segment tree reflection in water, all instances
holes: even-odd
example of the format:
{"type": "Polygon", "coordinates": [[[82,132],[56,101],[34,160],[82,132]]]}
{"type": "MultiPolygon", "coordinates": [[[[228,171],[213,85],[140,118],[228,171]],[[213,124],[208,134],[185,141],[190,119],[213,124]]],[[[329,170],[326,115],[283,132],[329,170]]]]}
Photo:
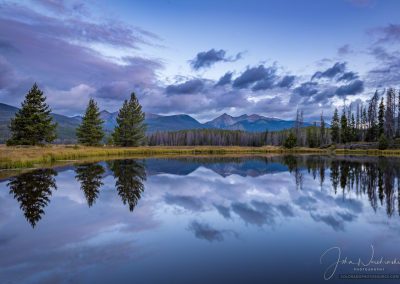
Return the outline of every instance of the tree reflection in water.
{"type": "Polygon", "coordinates": [[[397,186],[397,208],[399,216],[400,214],[400,185],[399,181],[400,175],[400,159],[396,158],[376,157],[338,157],[308,156],[285,156],[282,161],[287,165],[289,171],[294,173],[296,185],[301,188],[302,184],[301,168],[307,169],[315,180],[318,174],[321,184],[325,179],[325,169],[329,167],[331,184],[336,195],[340,187],[342,194],[352,191],[357,195],[367,194],[371,206],[375,212],[379,206],[385,206],[387,215],[390,217],[394,214],[396,205],[395,204],[396,194],[395,189],[397,186]]]}
{"type": "MultiPolygon", "coordinates": [[[[335,194],[353,192],[357,195],[367,195],[370,204],[375,212],[380,207],[385,207],[386,214],[390,217],[394,215],[397,210],[400,216],[400,159],[379,157],[348,157],[306,156],[287,156],[257,157],[237,159],[226,158],[212,159],[171,159],[165,164],[156,159],[148,163],[148,172],[156,174],[166,172],[170,174],[182,174],[182,168],[188,167],[193,170],[184,173],[189,174],[200,166],[207,167],[225,178],[232,174],[238,174],[245,177],[249,175],[253,177],[279,172],[289,171],[294,177],[296,188],[300,191],[304,186],[305,178],[307,174],[319,182],[321,188],[329,182],[335,194]],[[190,167],[193,163],[197,166],[190,167]]],[[[10,193],[19,202],[20,207],[29,223],[34,227],[44,214],[44,208],[48,205],[53,189],[57,189],[55,179],[56,171],[52,169],[38,169],[10,179],[9,183],[10,193]]],[[[118,194],[122,200],[123,204],[128,205],[130,211],[134,210],[144,190],[144,183],[146,176],[144,160],[125,159],[106,162],[115,179],[115,186],[118,194]]],[[[105,174],[105,168],[99,163],[77,165],[75,171],[75,177],[80,183],[81,187],[90,208],[95,202],[99,195],[99,190],[103,183],[102,179],[105,174]]]]}
{"type": "Polygon", "coordinates": [[[144,185],[143,183],[146,179],[146,173],[145,168],[144,161],[131,160],[115,160],[107,163],[109,167],[113,173],[116,183],[115,185],[118,193],[122,200],[124,204],[128,204],[130,211],[133,211],[139,200],[144,189],[144,185]]]}
{"type": "Polygon", "coordinates": [[[84,193],[86,199],[89,207],[91,207],[95,202],[97,198],[99,193],[99,189],[103,184],[102,179],[102,175],[106,172],[103,166],[97,163],[91,163],[89,164],[82,164],[77,166],[75,170],[76,174],[75,178],[81,183],[81,188],[84,193]]]}
{"type": "Polygon", "coordinates": [[[51,169],[39,169],[26,173],[24,173],[16,177],[12,178],[8,185],[10,188],[10,192],[19,203],[20,207],[29,223],[34,227],[44,214],[44,209],[50,201],[50,197],[52,193],[52,189],[57,189],[56,183],[54,178],[57,174],[55,170],[51,169]]]}

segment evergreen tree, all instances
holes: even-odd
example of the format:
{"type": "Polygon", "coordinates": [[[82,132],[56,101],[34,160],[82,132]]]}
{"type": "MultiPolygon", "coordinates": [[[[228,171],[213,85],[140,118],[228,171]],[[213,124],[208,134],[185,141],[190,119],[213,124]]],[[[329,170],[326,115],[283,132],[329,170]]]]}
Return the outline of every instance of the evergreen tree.
{"type": "Polygon", "coordinates": [[[38,87],[36,83],[35,83],[26,96],[25,99],[21,105],[21,109],[16,113],[14,118],[11,119],[10,128],[11,134],[11,138],[7,141],[7,145],[37,145],[45,143],[50,143],[54,141],[56,137],[56,130],[57,124],[52,122],[51,110],[45,102],[46,98],[38,87]]]}
{"type": "Polygon", "coordinates": [[[325,122],[323,117],[323,113],[321,113],[320,120],[320,144],[323,145],[326,143],[325,135],[326,129],[325,122]]]}
{"type": "Polygon", "coordinates": [[[385,133],[387,137],[387,138],[392,139],[395,135],[396,130],[395,127],[395,111],[396,113],[395,104],[395,98],[396,96],[395,91],[393,88],[389,88],[386,95],[386,100],[385,121],[385,133]]]}
{"type": "Polygon", "coordinates": [[[132,146],[139,146],[144,144],[145,140],[145,133],[146,127],[144,123],[145,115],[142,110],[142,108],[135,94],[133,92],[129,101],[125,100],[122,107],[119,111],[117,119],[117,125],[114,129],[113,138],[115,145],[127,147],[132,146]]]}
{"type": "Polygon", "coordinates": [[[378,117],[378,134],[380,138],[385,131],[385,110],[384,99],[382,98],[379,106],[378,117]]]}
{"type": "Polygon", "coordinates": [[[378,133],[379,129],[377,122],[377,110],[379,98],[378,94],[377,90],[371,99],[368,107],[368,111],[367,122],[368,122],[367,137],[366,136],[367,141],[376,141],[379,137],[378,133]]]}
{"type": "Polygon", "coordinates": [[[337,107],[334,112],[334,113],[331,124],[331,139],[333,143],[339,143],[340,136],[340,132],[339,117],[337,107]]]}
{"type": "MultiPolygon", "coordinates": [[[[397,116],[397,127],[396,136],[399,137],[400,137],[400,91],[399,89],[398,99],[398,103],[397,107],[398,105],[397,116]]],[[[399,209],[400,211],[400,208],[399,209]]]]}
{"type": "Polygon", "coordinates": [[[76,131],[76,135],[79,143],[89,146],[95,146],[99,145],[104,136],[104,133],[102,127],[103,121],[100,117],[99,109],[96,103],[93,99],[90,99],[83,118],[82,122],[76,131]]]}
{"type": "Polygon", "coordinates": [[[383,132],[380,136],[380,137],[378,141],[378,147],[380,150],[384,150],[388,148],[389,144],[388,140],[384,133],[383,132]]]}
{"type": "Polygon", "coordinates": [[[355,122],[354,114],[352,112],[351,116],[350,125],[350,141],[356,141],[357,139],[356,120],[355,122]]]}
{"type": "Polygon", "coordinates": [[[367,124],[367,112],[365,107],[364,106],[362,113],[362,118],[361,122],[362,126],[361,124],[362,132],[361,138],[364,142],[365,138],[365,135],[366,137],[365,131],[367,124]]]}
{"type": "Polygon", "coordinates": [[[344,143],[346,143],[350,141],[349,136],[348,121],[346,116],[345,109],[342,114],[340,122],[341,128],[340,134],[341,138],[341,142],[344,143]]]}
{"type": "Polygon", "coordinates": [[[294,133],[291,131],[289,134],[289,135],[286,139],[283,144],[285,148],[291,149],[292,148],[296,146],[297,144],[297,139],[294,133]]]}

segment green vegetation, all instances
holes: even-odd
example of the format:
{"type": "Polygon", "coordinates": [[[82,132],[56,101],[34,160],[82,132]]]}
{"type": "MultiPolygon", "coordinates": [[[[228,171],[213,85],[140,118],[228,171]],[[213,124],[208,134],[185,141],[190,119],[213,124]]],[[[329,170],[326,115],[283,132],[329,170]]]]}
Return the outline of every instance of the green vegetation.
{"type": "Polygon", "coordinates": [[[102,128],[103,121],[100,117],[100,113],[98,107],[96,103],[93,99],[90,99],[81,123],[76,131],[76,135],[78,139],[78,142],[84,145],[89,146],[96,146],[100,145],[100,143],[104,136],[104,132],[102,128]]]}
{"type": "Polygon", "coordinates": [[[128,147],[144,145],[145,141],[145,126],[144,121],[145,115],[142,110],[142,108],[135,94],[133,92],[129,101],[125,100],[122,107],[119,111],[117,119],[117,125],[114,130],[113,136],[113,143],[117,146],[128,147]]]}
{"type": "Polygon", "coordinates": [[[340,130],[339,117],[337,107],[334,112],[334,113],[331,124],[331,139],[333,143],[339,143],[340,141],[340,130]]]}
{"type": "Polygon", "coordinates": [[[7,141],[7,145],[38,145],[46,143],[50,143],[54,141],[56,137],[55,130],[57,125],[52,122],[52,118],[50,115],[51,110],[45,102],[46,98],[44,97],[43,93],[38,87],[36,83],[35,83],[26,96],[21,108],[15,115],[15,116],[11,121],[10,127],[11,133],[11,138],[7,141]]]}
{"type": "MultiPolygon", "coordinates": [[[[219,154],[223,155],[228,154],[260,154],[275,153],[280,154],[286,151],[284,148],[271,146],[259,147],[242,147],[232,146],[228,147],[210,146],[182,147],[97,147],[71,146],[60,146],[38,147],[0,147],[0,169],[25,168],[31,168],[59,162],[68,162],[94,157],[99,157],[103,158],[112,157],[134,157],[172,155],[210,155],[219,154]]],[[[302,148],[298,147],[290,150],[291,153],[327,153],[327,150],[302,148]]]]}
{"type": "Polygon", "coordinates": [[[385,133],[382,133],[378,141],[378,147],[380,150],[384,150],[388,148],[389,144],[387,139],[385,135],[383,134],[385,133]]]}
{"type": "Polygon", "coordinates": [[[296,146],[297,142],[297,140],[293,132],[290,132],[289,136],[286,139],[284,143],[284,147],[290,149],[294,148],[296,146]]]}

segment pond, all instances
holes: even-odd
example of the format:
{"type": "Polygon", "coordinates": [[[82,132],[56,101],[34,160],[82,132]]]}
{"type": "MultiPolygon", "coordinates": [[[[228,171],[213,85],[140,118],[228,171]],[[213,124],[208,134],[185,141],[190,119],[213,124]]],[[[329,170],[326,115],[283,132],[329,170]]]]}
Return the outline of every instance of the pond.
{"type": "Polygon", "coordinates": [[[377,157],[338,157],[305,155],[301,156],[275,156],[123,159],[35,170],[0,181],[0,283],[291,283],[299,281],[310,283],[348,283],[350,278],[374,278],[370,283],[381,283],[383,278],[398,278],[400,274],[400,159],[377,157]]]}

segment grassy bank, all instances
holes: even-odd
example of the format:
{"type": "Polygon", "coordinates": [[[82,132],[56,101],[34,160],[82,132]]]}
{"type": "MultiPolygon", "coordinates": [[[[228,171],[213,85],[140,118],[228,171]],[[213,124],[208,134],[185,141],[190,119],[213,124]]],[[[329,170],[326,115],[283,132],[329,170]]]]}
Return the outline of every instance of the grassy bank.
{"type": "Polygon", "coordinates": [[[214,155],[245,154],[301,154],[305,153],[324,154],[349,155],[370,155],[393,156],[400,156],[400,150],[360,150],[338,149],[334,150],[330,149],[296,148],[290,150],[279,147],[270,146],[262,147],[242,147],[232,146],[228,147],[210,146],[180,147],[134,147],[130,148],[110,147],[93,147],[54,145],[43,147],[7,147],[2,145],[0,148],[0,169],[32,168],[55,163],[73,161],[90,158],[131,157],[169,156],[190,155],[214,155]]]}
{"type": "Polygon", "coordinates": [[[118,157],[122,156],[131,157],[141,156],[180,155],[196,155],[253,154],[282,153],[325,153],[327,150],[303,148],[296,148],[291,150],[287,150],[280,147],[266,146],[268,147],[241,147],[233,146],[229,147],[209,146],[183,147],[134,147],[130,148],[108,147],[93,147],[73,146],[53,145],[55,146],[37,147],[12,147],[0,146],[0,169],[26,168],[30,168],[62,161],[83,159],[93,157],[108,157],[113,156],[118,157]]]}

